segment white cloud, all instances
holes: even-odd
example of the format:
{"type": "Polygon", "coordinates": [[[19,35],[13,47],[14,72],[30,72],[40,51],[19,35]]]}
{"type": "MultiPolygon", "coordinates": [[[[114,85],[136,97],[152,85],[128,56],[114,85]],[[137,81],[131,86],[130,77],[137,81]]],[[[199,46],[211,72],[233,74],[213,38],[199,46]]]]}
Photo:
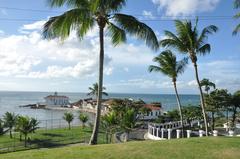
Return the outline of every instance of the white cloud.
{"type": "Polygon", "coordinates": [[[7,11],[4,9],[2,9],[0,10],[2,15],[8,15],[7,11]]]}
{"type": "Polygon", "coordinates": [[[188,82],[187,85],[191,87],[197,87],[197,83],[196,80],[192,80],[188,82]]]}
{"type": "Polygon", "coordinates": [[[126,72],[129,72],[129,68],[128,67],[124,67],[124,69],[122,69],[126,72]]]}
{"type": "MultiPolygon", "coordinates": [[[[28,24],[21,27],[20,32],[24,32],[24,34],[0,37],[0,44],[1,50],[0,55],[2,60],[0,64],[0,76],[11,76],[20,78],[80,78],[89,77],[97,75],[98,71],[99,46],[98,29],[97,27],[90,31],[80,43],[73,31],[70,37],[63,43],[61,43],[56,39],[50,41],[42,39],[40,31],[45,21],[40,21],[32,24],[28,24]]],[[[152,51],[142,44],[123,44],[114,48],[111,44],[110,38],[106,35],[105,42],[105,61],[104,75],[112,75],[114,70],[115,66],[123,66],[125,67],[130,65],[135,66],[150,63],[153,57],[152,51]]]]}
{"type": "Polygon", "coordinates": [[[142,14],[145,18],[150,19],[155,19],[155,18],[152,13],[153,12],[149,11],[143,10],[142,14]]]}
{"type": "MultiPolygon", "coordinates": [[[[61,44],[57,39],[48,41],[49,40],[43,40],[39,31],[43,22],[42,21],[31,24],[22,27],[23,30],[29,32],[23,35],[15,35],[0,37],[0,44],[1,50],[0,55],[1,59],[0,66],[0,76],[8,76],[30,78],[80,78],[92,76],[96,74],[98,66],[98,57],[99,51],[98,42],[98,38],[96,38],[91,35],[87,36],[81,43],[73,33],[65,42],[61,44]]],[[[113,70],[112,68],[108,68],[108,64],[112,59],[107,55],[105,55],[105,64],[106,74],[111,75],[113,70]]]]}
{"type": "Polygon", "coordinates": [[[159,10],[164,10],[166,15],[169,16],[180,16],[189,15],[201,12],[206,12],[214,10],[218,4],[220,0],[152,0],[153,3],[158,6],[159,10]]]}

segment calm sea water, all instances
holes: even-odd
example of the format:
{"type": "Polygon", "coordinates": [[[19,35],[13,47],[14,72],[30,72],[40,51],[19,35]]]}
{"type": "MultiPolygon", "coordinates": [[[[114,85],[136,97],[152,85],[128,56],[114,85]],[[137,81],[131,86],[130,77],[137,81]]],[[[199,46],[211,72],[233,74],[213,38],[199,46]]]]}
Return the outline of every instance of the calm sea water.
{"type": "MultiPolygon", "coordinates": [[[[55,119],[62,119],[62,117],[65,111],[61,110],[48,110],[38,109],[22,108],[18,107],[21,105],[34,104],[38,102],[44,102],[44,97],[54,93],[46,92],[0,92],[0,117],[7,111],[22,115],[26,115],[37,118],[38,120],[55,119]]],[[[110,95],[109,93],[109,98],[126,98],[141,99],[148,103],[153,102],[161,102],[164,110],[166,111],[169,110],[176,108],[176,100],[175,95],[170,95],[142,94],[125,94],[111,93],[110,95]]],[[[182,105],[194,104],[195,105],[199,103],[199,96],[197,95],[182,95],[180,96],[182,103],[182,105]]],[[[87,98],[86,93],[57,93],[60,95],[65,95],[69,97],[70,98],[70,102],[75,102],[79,100],[80,99],[87,98]]],[[[75,114],[77,113],[76,111],[75,114]]]]}

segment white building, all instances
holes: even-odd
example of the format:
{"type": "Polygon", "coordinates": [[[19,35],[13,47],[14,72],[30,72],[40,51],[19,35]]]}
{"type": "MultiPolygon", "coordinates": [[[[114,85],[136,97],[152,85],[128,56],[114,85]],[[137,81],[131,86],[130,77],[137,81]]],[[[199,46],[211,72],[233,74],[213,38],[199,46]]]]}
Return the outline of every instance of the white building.
{"type": "Polygon", "coordinates": [[[144,107],[148,108],[150,110],[146,115],[145,113],[143,118],[143,114],[140,114],[141,118],[142,119],[146,120],[150,120],[157,119],[161,114],[162,116],[162,111],[160,106],[156,106],[156,104],[146,104],[144,107]]]}
{"type": "Polygon", "coordinates": [[[65,96],[60,96],[56,93],[58,92],[55,92],[54,95],[50,95],[44,98],[45,100],[46,106],[68,106],[69,104],[69,97],[65,96]]]}

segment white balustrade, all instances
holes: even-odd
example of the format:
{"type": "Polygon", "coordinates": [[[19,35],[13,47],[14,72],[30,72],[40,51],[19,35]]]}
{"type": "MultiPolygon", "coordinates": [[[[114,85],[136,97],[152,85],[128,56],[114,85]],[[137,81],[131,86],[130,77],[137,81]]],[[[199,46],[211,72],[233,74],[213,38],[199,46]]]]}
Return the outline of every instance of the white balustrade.
{"type": "Polygon", "coordinates": [[[192,130],[187,130],[187,138],[190,138],[191,136],[191,134],[192,130]]]}
{"type": "Polygon", "coordinates": [[[164,133],[165,129],[163,127],[161,130],[161,136],[162,140],[164,137],[164,133]]]}
{"type": "Polygon", "coordinates": [[[168,129],[168,139],[172,139],[171,138],[172,129],[168,129]]]}
{"type": "Polygon", "coordinates": [[[177,137],[178,140],[180,137],[181,130],[177,129],[176,131],[177,137]]]}
{"type": "Polygon", "coordinates": [[[157,127],[156,132],[157,137],[159,137],[159,127],[158,129],[157,127]]]}
{"type": "Polygon", "coordinates": [[[230,137],[232,137],[234,135],[234,131],[230,130],[229,129],[229,133],[228,131],[230,137]]]}
{"type": "Polygon", "coordinates": [[[199,130],[199,137],[203,137],[204,131],[203,130],[199,130]]]}
{"type": "Polygon", "coordinates": [[[213,135],[214,137],[218,136],[218,131],[217,130],[213,130],[213,135]]]}

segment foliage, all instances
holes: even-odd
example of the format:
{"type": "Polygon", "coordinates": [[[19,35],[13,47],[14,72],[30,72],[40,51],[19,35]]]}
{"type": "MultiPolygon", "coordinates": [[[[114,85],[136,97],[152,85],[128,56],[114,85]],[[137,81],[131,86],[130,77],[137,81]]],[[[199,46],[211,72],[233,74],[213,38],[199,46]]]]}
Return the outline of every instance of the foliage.
{"type": "Polygon", "coordinates": [[[2,119],[0,119],[0,136],[6,133],[5,126],[4,125],[4,121],[3,123],[2,119]]]}
{"type": "Polygon", "coordinates": [[[150,65],[149,68],[149,72],[160,72],[164,74],[165,75],[169,76],[172,80],[173,82],[177,80],[178,75],[183,73],[186,65],[187,63],[187,58],[182,59],[184,60],[178,61],[176,60],[176,56],[173,54],[171,50],[167,50],[162,52],[159,55],[153,59],[154,62],[158,64],[156,65],[150,65]]]}
{"type": "MultiPolygon", "coordinates": [[[[89,91],[91,91],[86,95],[91,96],[96,96],[97,98],[98,94],[98,83],[94,83],[92,87],[89,87],[89,91]]],[[[106,87],[102,87],[102,91],[103,89],[102,93],[103,95],[108,96],[108,93],[104,92],[105,89],[106,91],[106,87]]]]}
{"type": "Polygon", "coordinates": [[[83,128],[85,127],[85,123],[89,120],[89,117],[85,114],[80,114],[79,116],[79,120],[82,122],[83,128]]]}
{"type": "Polygon", "coordinates": [[[110,109],[115,112],[117,112],[118,117],[121,118],[123,117],[124,113],[128,111],[130,109],[132,109],[136,112],[134,113],[138,113],[140,109],[144,106],[145,103],[141,100],[135,101],[136,100],[126,99],[113,99],[113,100],[110,105],[110,109]]]}
{"type": "Polygon", "coordinates": [[[200,33],[198,30],[198,19],[197,19],[194,26],[190,20],[183,21],[179,20],[175,20],[175,22],[176,34],[173,33],[169,31],[165,31],[165,36],[167,36],[168,37],[160,41],[160,45],[164,47],[170,47],[174,49],[177,49],[179,52],[183,54],[187,54],[191,61],[194,67],[195,75],[197,84],[198,84],[200,94],[201,106],[205,127],[206,134],[208,137],[207,116],[206,118],[205,108],[205,104],[202,89],[200,83],[197,64],[198,56],[203,56],[210,52],[211,50],[211,45],[207,42],[208,36],[216,32],[217,32],[218,28],[214,25],[212,25],[205,27],[200,33]]]}
{"type": "Polygon", "coordinates": [[[74,117],[73,113],[69,112],[65,112],[63,118],[68,124],[69,128],[68,126],[69,130],[71,129],[71,125],[70,125],[74,118],[74,117]]]}
{"type": "MultiPolygon", "coordinates": [[[[234,3],[234,8],[236,9],[240,8],[240,0],[235,0],[234,3]]],[[[238,24],[235,28],[233,32],[233,35],[236,35],[240,30],[240,24],[238,24]]],[[[240,12],[238,13],[233,17],[236,19],[240,18],[240,12]]]]}
{"type": "Polygon", "coordinates": [[[109,139],[110,139],[110,142],[111,144],[112,142],[113,135],[116,130],[119,126],[118,125],[120,121],[119,120],[116,114],[116,112],[111,112],[103,116],[102,117],[101,124],[103,128],[104,129],[105,129],[107,137],[106,135],[107,144],[109,139]],[[109,137],[110,135],[110,138],[109,137]]]}
{"type": "Polygon", "coordinates": [[[179,111],[175,109],[171,111],[169,111],[167,112],[166,117],[170,119],[172,121],[179,121],[180,119],[179,111]]]}
{"type": "Polygon", "coordinates": [[[201,108],[199,106],[195,106],[189,105],[188,106],[184,106],[183,109],[183,118],[188,121],[194,120],[197,119],[202,119],[202,115],[201,108]]]}
{"type": "Polygon", "coordinates": [[[18,116],[17,123],[17,131],[18,131],[22,134],[24,135],[25,146],[26,148],[27,139],[27,135],[30,133],[36,132],[34,131],[39,128],[37,126],[39,123],[36,119],[22,116],[18,116]]]}
{"type": "Polygon", "coordinates": [[[240,109],[240,90],[236,91],[232,96],[231,103],[233,115],[232,113],[232,122],[234,126],[236,118],[237,111],[238,113],[237,109],[240,109]]]}
{"type": "Polygon", "coordinates": [[[136,111],[132,108],[128,108],[130,109],[127,109],[125,113],[124,112],[120,125],[121,123],[121,128],[127,133],[129,133],[136,125],[137,120],[137,116],[136,111]]]}
{"type": "Polygon", "coordinates": [[[204,79],[200,81],[200,83],[201,87],[205,87],[204,88],[207,93],[207,95],[209,91],[212,86],[215,90],[216,86],[216,85],[208,79],[205,79],[204,77],[204,79]]]}
{"type": "Polygon", "coordinates": [[[7,112],[6,112],[3,117],[5,127],[9,129],[8,130],[10,134],[10,138],[12,138],[12,131],[16,124],[16,123],[18,116],[13,113],[7,112]]]}
{"type": "Polygon", "coordinates": [[[207,111],[211,113],[212,123],[212,130],[214,130],[215,124],[215,114],[219,112],[220,110],[224,110],[227,106],[228,108],[230,103],[230,96],[227,92],[227,90],[221,90],[217,89],[205,95],[206,109],[207,111]]]}

